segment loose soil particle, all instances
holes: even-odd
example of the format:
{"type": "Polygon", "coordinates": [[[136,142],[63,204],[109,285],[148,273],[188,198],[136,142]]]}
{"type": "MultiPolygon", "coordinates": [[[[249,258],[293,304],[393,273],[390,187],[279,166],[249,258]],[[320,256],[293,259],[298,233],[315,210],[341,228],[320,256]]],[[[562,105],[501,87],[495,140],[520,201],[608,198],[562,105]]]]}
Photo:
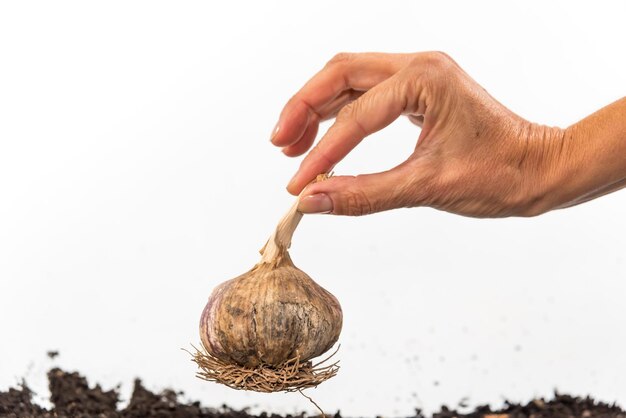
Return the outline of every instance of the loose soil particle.
{"type": "MultiPolygon", "coordinates": [[[[210,418],[284,418],[279,415],[263,413],[259,415],[250,415],[247,410],[233,410],[224,405],[218,409],[201,406],[199,402],[186,403],[179,398],[182,393],[167,389],[157,394],[146,389],[139,379],[135,381],[132,396],[126,408],[118,409],[119,397],[118,388],[104,390],[98,385],[90,387],[84,377],[75,372],[71,373],[55,368],[48,373],[49,384],[51,395],[50,400],[54,406],[51,410],[47,410],[32,402],[33,393],[24,382],[17,388],[11,388],[4,392],[0,392],[0,418],[7,418],[210,418]]],[[[551,400],[537,399],[524,405],[506,402],[504,407],[494,411],[488,406],[480,406],[470,413],[461,413],[443,406],[440,411],[433,414],[431,418],[626,418],[626,412],[616,405],[596,401],[589,397],[582,398],[555,393],[551,400]]],[[[426,418],[419,409],[412,418],[426,418]]],[[[285,418],[306,418],[305,413],[295,417],[288,414],[285,418]]],[[[338,411],[333,418],[342,418],[338,411]]]]}

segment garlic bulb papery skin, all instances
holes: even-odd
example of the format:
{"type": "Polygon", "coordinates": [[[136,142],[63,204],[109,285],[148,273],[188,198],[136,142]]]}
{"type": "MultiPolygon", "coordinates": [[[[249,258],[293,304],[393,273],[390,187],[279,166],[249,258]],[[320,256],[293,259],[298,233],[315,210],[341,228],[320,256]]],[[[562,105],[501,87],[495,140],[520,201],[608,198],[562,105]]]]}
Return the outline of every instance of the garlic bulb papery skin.
{"type": "Polygon", "coordinates": [[[210,296],[201,316],[200,327],[201,340],[206,350],[215,357],[225,362],[253,368],[262,365],[276,366],[298,357],[301,362],[317,357],[330,349],[338,340],[342,325],[342,311],[338,300],[293,264],[288,253],[292,235],[302,216],[297,210],[297,202],[281,220],[275,232],[261,251],[262,255],[260,262],[249,271],[216,287],[210,296]]]}

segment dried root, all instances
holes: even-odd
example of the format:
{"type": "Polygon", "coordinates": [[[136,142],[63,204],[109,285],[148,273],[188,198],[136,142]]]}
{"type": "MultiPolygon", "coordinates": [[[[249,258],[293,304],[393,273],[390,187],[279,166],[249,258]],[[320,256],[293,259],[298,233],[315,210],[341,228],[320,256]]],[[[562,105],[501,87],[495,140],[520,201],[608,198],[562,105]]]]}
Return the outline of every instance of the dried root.
{"type": "Polygon", "coordinates": [[[226,363],[210,354],[203,346],[201,350],[193,346],[195,353],[190,353],[200,369],[196,374],[198,378],[208,381],[220,383],[237,390],[248,390],[267,393],[274,392],[293,392],[308,388],[315,387],[336,375],[339,369],[338,361],[330,364],[324,365],[337,351],[325,359],[315,364],[311,361],[301,362],[298,356],[289,360],[278,366],[261,365],[254,368],[248,368],[235,364],[226,363]]]}

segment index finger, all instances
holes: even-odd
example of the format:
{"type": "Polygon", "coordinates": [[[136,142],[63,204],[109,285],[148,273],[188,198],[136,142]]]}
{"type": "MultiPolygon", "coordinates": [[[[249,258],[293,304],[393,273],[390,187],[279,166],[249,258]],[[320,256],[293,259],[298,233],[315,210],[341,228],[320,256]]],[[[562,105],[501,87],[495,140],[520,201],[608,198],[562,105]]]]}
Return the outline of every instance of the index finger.
{"type": "Polygon", "coordinates": [[[337,110],[327,107],[344,92],[349,90],[360,91],[366,91],[393,75],[403,67],[409,60],[409,54],[361,53],[363,54],[338,54],[320,71],[301,88],[288,102],[283,109],[272,138],[272,143],[277,146],[284,147],[296,144],[303,136],[310,124],[317,124],[337,110]]]}
{"type": "Polygon", "coordinates": [[[296,195],[319,174],[328,172],[367,136],[382,129],[390,124],[404,112],[407,103],[403,80],[396,75],[381,83],[364,94],[357,100],[348,105],[339,113],[335,122],[317,145],[303,160],[298,171],[291,180],[287,188],[290,193],[296,195]]]}

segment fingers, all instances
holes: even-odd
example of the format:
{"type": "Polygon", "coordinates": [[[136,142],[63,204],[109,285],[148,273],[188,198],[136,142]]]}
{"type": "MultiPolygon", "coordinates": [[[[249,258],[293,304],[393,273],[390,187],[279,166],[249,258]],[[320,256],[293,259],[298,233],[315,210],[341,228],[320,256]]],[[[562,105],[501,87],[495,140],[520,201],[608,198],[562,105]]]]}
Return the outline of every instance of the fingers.
{"type": "Polygon", "coordinates": [[[328,172],[367,136],[387,126],[402,114],[406,106],[407,100],[403,77],[394,76],[379,84],[364,94],[357,100],[346,106],[340,111],[335,122],[317,145],[303,160],[299,169],[288,185],[288,191],[293,194],[297,194],[319,174],[328,172]]]}
{"type": "Polygon", "coordinates": [[[299,141],[289,146],[285,147],[282,151],[286,156],[293,157],[299,156],[305,153],[312,145],[315,140],[319,127],[319,122],[315,120],[307,126],[305,131],[299,141]]]}
{"type": "Polygon", "coordinates": [[[321,117],[325,120],[336,117],[339,110],[359,97],[364,93],[360,92],[357,92],[353,90],[349,90],[342,93],[322,109],[318,114],[311,116],[305,131],[299,140],[295,143],[284,148],[282,151],[286,156],[293,157],[300,156],[310,149],[315,140],[319,127],[319,117],[321,117]]]}
{"type": "Polygon", "coordinates": [[[322,107],[318,113],[322,119],[320,121],[324,121],[335,117],[341,108],[355,100],[359,98],[364,92],[350,89],[343,92],[329,103],[322,107]]]}
{"type": "Polygon", "coordinates": [[[274,145],[282,147],[289,147],[304,139],[309,139],[304,137],[310,125],[315,124],[333,115],[343,106],[361,92],[368,90],[382,81],[388,78],[401,69],[409,59],[409,54],[388,54],[367,53],[363,54],[340,54],[335,57],[298,92],[292,97],[283,110],[272,136],[271,140],[274,145]]]}
{"type": "Polygon", "coordinates": [[[300,200],[298,209],[304,213],[330,213],[338,215],[358,216],[403,207],[419,205],[420,191],[414,184],[419,184],[413,180],[417,175],[414,164],[407,162],[389,171],[370,175],[332,177],[327,180],[310,185],[305,190],[300,200]]]}

